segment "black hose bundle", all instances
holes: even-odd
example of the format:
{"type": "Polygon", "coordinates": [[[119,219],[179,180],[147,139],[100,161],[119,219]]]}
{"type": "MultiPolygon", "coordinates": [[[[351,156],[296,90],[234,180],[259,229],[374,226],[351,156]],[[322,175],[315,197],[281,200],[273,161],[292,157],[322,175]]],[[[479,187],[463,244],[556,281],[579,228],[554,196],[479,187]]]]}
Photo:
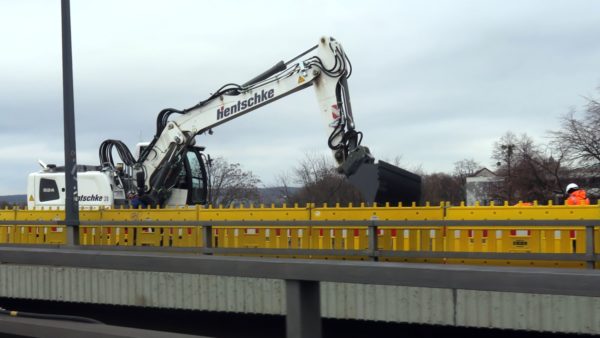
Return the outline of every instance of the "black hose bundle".
{"type": "Polygon", "coordinates": [[[136,162],[136,160],[126,145],[122,141],[109,139],[101,143],[99,150],[99,154],[100,164],[103,165],[109,164],[112,167],[114,167],[114,162],[112,154],[113,147],[114,149],[115,147],[120,157],[123,161],[125,165],[129,166],[133,166],[136,162]]]}

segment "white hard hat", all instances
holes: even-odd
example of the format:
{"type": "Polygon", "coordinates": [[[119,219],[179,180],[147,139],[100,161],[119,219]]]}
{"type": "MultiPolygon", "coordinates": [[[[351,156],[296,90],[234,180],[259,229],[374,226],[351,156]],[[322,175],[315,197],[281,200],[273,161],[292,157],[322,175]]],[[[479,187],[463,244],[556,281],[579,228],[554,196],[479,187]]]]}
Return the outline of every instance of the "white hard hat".
{"type": "Polygon", "coordinates": [[[568,194],[570,190],[577,190],[579,189],[578,185],[574,183],[571,183],[567,185],[566,189],[566,193],[568,194]]]}

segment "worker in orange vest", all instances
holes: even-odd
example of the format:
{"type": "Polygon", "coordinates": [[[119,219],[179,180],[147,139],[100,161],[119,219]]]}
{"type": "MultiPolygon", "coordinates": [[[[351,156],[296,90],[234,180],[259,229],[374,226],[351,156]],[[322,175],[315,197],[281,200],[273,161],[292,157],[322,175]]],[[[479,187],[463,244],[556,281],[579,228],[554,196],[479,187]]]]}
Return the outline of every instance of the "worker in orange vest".
{"type": "Polygon", "coordinates": [[[566,201],[567,206],[568,205],[589,205],[590,203],[589,199],[586,196],[586,191],[582,189],[579,188],[577,184],[573,183],[569,183],[566,188],[566,192],[569,196],[566,201]]]}

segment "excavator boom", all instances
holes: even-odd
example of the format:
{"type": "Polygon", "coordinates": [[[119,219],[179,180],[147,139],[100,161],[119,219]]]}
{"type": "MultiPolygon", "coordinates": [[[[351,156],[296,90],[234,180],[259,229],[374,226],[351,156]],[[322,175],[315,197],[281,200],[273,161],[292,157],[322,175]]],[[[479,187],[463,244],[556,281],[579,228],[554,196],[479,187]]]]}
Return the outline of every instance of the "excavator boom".
{"type": "MultiPolygon", "coordinates": [[[[212,129],[296,92],[310,87],[314,88],[320,113],[329,136],[326,143],[330,149],[340,171],[358,188],[367,203],[401,203],[419,202],[420,192],[420,177],[383,161],[376,163],[368,148],[361,145],[363,135],[355,126],[347,80],[352,72],[351,64],[340,43],[330,37],[322,37],[317,45],[286,62],[281,61],[266,71],[241,85],[231,83],[221,87],[206,99],[187,109],[179,110],[168,108],[158,113],[156,133],[153,140],[135,157],[120,140],[105,140],[101,146],[99,154],[101,171],[89,173],[95,179],[110,180],[110,184],[98,183],[114,193],[114,200],[126,201],[124,196],[137,196],[145,205],[156,206],[175,205],[206,202],[207,175],[194,166],[205,161],[202,151],[195,148],[196,136],[204,134],[212,134],[212,129]],[[117,149],[123,165],[115,164],[112,157],[113,147],[117,149]]],[[[101,198],[111,204],[112,197],[101,198]]]]}

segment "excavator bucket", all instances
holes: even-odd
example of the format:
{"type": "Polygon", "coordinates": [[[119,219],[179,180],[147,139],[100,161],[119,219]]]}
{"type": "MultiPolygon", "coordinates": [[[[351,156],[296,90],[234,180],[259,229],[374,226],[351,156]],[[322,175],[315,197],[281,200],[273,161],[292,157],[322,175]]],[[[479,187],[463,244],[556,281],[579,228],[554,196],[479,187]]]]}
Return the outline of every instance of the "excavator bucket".
{"type": "Polygon", "coordinates": [[[400,202],[404,205],[410,205],[414,202],[418,203],[421,195],[421,177],[415,174],[380,160],[376,163],[362,163],[353,174],[347,177],[351,183],[362,193],[363,197],[367,203],[371,203],[375,202],[379,205],[383,205],[388,202],[392,205],[396,205],[400,202]]]}

